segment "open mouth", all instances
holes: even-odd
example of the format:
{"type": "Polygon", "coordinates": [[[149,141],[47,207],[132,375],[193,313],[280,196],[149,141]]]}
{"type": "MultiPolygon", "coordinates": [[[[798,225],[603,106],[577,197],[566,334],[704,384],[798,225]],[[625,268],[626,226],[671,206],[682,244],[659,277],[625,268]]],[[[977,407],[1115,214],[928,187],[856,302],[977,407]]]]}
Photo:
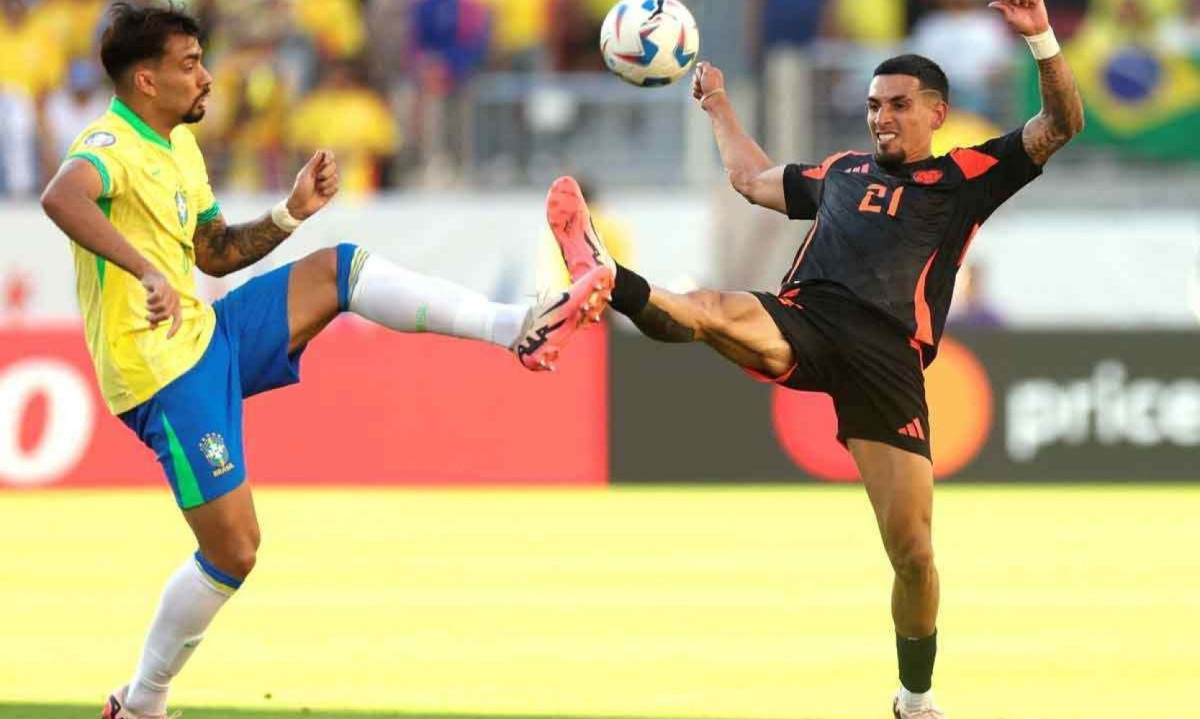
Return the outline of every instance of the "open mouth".
{"type": "Polygon", "coordinates": [[[899,136],[893,132],[883,132],[881,133],[877,133],[877,140],[882,144],[888,143],[896,139],[899,136]]]}

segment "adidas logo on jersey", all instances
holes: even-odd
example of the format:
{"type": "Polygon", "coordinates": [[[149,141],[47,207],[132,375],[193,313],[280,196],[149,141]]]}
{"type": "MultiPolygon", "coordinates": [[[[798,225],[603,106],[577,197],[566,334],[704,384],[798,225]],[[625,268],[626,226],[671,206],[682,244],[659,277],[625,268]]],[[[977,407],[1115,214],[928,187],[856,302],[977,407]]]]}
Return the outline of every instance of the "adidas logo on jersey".
{"type": "Polygon", "coordinates": [[[923,440],[927,438],[920,418],[915,418],[906,425],[898,430],[899,434],[916,439],[923,440]]]}

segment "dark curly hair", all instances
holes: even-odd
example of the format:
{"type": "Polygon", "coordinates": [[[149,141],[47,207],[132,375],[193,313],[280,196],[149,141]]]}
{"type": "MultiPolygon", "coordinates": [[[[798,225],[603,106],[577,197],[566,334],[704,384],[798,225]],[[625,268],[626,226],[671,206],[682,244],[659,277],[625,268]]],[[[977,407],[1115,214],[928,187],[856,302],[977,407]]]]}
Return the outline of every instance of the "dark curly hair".
{"type": "Polygon", "coordinates": [[[161,58],[165,53],[167,43],[172,35],[187,35],[202,40],[202,32],[198,21],[172,2],[165,5],[141,5],[128,2],[115,2],[109,10],[110,24],[103,34],[101,44],[101,59],[107,73],[115,83],[119,83],[128,70],[139,62],[161,58]]]}

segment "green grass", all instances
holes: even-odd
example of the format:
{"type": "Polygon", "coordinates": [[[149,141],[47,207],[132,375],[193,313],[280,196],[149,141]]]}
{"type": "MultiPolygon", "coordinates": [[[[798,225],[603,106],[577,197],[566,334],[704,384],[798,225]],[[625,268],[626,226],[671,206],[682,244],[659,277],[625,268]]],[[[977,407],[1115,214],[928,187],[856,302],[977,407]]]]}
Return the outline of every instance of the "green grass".
{"type": "MultiPolygon", "coordinates": [[[[312,711],[306,709],[278,711],[250,711],[230,709],[191,709],[184,707],[184,719],[394,719],[417,719],[428,715],[382,713],[312,711]]],[[[97,706],[0,704],[0,719],[96,719],[99,710],[97,706]]],[[[447,716],[428,719],[486,719],[482,717],[458,716],[447,716]]]]}
{"type": "MultiPolygon", "coordinates": [[[[187,719],[281,719],[285,717],[356,719],[346,710],[392,711],[377,718],[633,717],[878,719],[886,715],[897,674],[888,608],[890,573],[869,505],[860,487],[801,487],[579,491],[261,491],[256,496],[265,538],[256,572],[222,613],[171,692],[187,719]],[[191,707],[236,707],[242,712],[205,710],[191,707]]],[[[953,719],[1200,719],[1195,673],[1200,664],[1200,486],[955,486],[949,482],[936,493],[934,531],[943,591],[936,690],[953,719]]],[[[164,492],[29,492],[0,497],[0,703],[0,719],[96,719],[102,697],[130,676],[164,580],[189,555],[194,543],[164,492]]]]}
{"type": "MultiPolygon", "coordinates": [[[[442,714],[374,712],[344,712],[303,709],[263,711],[252,711],[233,709],[189,709],[185,707],[183,719],[569,719],[562,716],[532,715],[442,714]]],[[[76,705],[38,705],[0,704],[0,719],[96,719],[99,710],[94,706],[88,707],[76,705]]],[[[615,717],[609,719],[640,719],[636,717],[615,717]]],[[[601,717],[589,717],[586,719],[606,719],[601,717]]]]}

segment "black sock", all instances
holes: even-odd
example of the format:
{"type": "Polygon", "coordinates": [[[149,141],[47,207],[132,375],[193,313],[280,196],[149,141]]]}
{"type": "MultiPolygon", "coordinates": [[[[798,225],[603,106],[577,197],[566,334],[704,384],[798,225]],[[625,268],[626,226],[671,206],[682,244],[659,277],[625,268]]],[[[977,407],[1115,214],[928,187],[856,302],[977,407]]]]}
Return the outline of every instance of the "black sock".
{"type": "Polygon", "coordinates": [[[617,263],[613,298],[609,306],[615,311],[632,318],[640,314],[649,302],[651,291],[650,286],[646,280],[634,272],[617,263]]]}
{"type": "Polygon", "coordinates": [[[919,694],[930,691],[937,646],[937,630],[931,636],[921,639],[909,639],[897,635],[897,650],[900,679],[903,686],[910,692],[919,694]]]}

